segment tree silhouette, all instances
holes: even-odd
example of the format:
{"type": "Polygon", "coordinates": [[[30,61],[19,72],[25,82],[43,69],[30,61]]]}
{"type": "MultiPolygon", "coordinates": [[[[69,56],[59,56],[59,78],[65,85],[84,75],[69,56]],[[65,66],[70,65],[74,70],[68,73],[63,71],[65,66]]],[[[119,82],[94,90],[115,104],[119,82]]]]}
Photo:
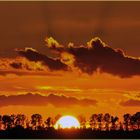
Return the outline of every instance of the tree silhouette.
{"type": "Polygon", "coordinates": [[[15,127],[16,123],[15,125],[16,118],[16,116],[17,115],[13,114],[9,117],[11,117],[11,127],[15,127]]]}
{"type": "Polygon", "coordinates": [[[26,116],[23,114],[17,114],[16,119],[16,123],[15,121],[17,127],[18,124],[19,125],[24,127],[26,116]]]}
{"type": "Polygon", "coordinates": [[[8,129],[12,128],[11,127],[12,122],[11,118],[12,117],[8,115],[4,115],[2,118],[2,121],[4,125],[5,130],[8,129]]]}
{"type": "Polygon", "coordinates": [[[80,123],[80,127],[85,129],[86,127],[86,119],[83,115],[79,115],[78,118],[78,119],[80,123]]]}
{"type": "Polygon", "coordinates": [[[136,129],[135,128],[136,123],[137,125],[137,120],[135,114],[131,116],[130,119],[130,125],[132,130],[136,129]]]}
{"type": "MultiPolygon", "coordinates": [[[[62,116],[61,114],[57,114],[52,121],[53,125],[54,127],[56,123],[62,116]]],[[[61,125],[58,125],[58,129],[60,126],[61,125]]]]}
{"type": "Polygon", "coordinates": [[[115,130],[116,128],[116,123],[118,122],[119,118],[117,116],[113,117],[115,116],[111,116],[111,118],[112,128],[110,129],[115,130]]]}
{"type": "Polygon", "coordinates": [[[52,124],[53,121],[51,117],[48,117],[45,122],[46,126],[48,129],[53,126],[53,122],[52,124]]]}
{"type": "Polygon", "coordinates": [[[42,122],[42,116],[39,114],[33,114],[31,117],[31,124],[33,125],[33,129],[37,130],[38,128],[38,126],[40,126],[42,122]]]}
{"type": "MultiPolygon", "coordinates": [[[[80,115],[76,118],[79,120],[81,128],[87,129],[86,128],[86,127],[88,123],[90,124],[90,128],[93,130],[103,131],[103,130],[107,131],[112,130],[127,130],[127,131],[131,130],[140,129],[140,112],[136,112],[135,114],[131,115],[128,113],[124,114],[123,117],[124,120],[121,122],[117,116],[112,116],[108,113],[102,114],[103,113],[97,114],[92,114],[88,122],[86,119],[83,115],[80,115]]],[[[61,116],[59,114],[54,117],[54,119],[50,118],[52,117],[47,117],[47,118],[44,122],[42,116],[39,114],[35,114],[31,115],[31,119],[29,119],[23,114],[16,114],[18,115],[13,114],[11,115],[0,115],[0,130],[4,128],[5,130],[8,129],[14,129],[14,128],[18,130],[18,128],[20,128],[30,130],[51,130],[51,128],[54,128],[54,124],[56,124],[56,123],[61,116]]]]}
{"type": "Polygon", "coordinates": [[[111,121],[111,115],[108,113],[107,112],[104,116],[104,118],[103,118],[105,122],[105,127],[108,132],[109,129],[109,125],[111,121]]]}
{"type": "Polygon", "coordinates": [[[119,130],[124,130],[123,127],[123,123],[121,122],[119,122],[119,130]]]}
{"type": "Polygon", "coordinates": [[[123,119],[124,117],[124,122],[125,128],[128,132],[130,123],[131,116],[128,112],[127,114],[124,114],[123,119]]]}
{"type": "Polygon", "coordinates": [[[98,128],[101,132],[102,127],[103,115],[102,113],[101,113],[97,115],[98,127],[98,128]]]}
{"type": "Polygon", "coordinates": [[[59,114],[57,114],[54,119],[54,124],[63,116],[59,114]]]}
{"type": "Polygon", "coordinates": [[[30,121],[27,117],[26,119],[26,123],[25,121],[26,125],[27,130],[28,129],[31,129],[30,125],[30,121]]]}
{"type": "Polygon", "coordinates": [[[2,115],[0,115],[0,131],[2,128],[2,115]]]}
{"type": "Polygon", "coordinates": [[[90,119],[89,123],[91,128],[94,130],[96,129],[97,121],[97,116],[99,115],[95,114],[92,114],[90,118],[90,119]]]}
{"type": "Polygon", "coordinates": [[[140,129],[140,112],[136,112],[136,114],[134,114],[136,120],[137,128],[140,129]]]}

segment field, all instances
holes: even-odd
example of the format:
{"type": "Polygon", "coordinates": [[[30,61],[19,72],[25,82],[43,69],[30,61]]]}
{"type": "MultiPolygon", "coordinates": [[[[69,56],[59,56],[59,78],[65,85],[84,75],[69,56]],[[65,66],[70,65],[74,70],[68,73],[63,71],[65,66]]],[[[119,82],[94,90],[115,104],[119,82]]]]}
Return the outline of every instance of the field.
{"type": "Polygon", "coordinates": [[[20,128],[16,129],[8,130],[4,131],[0,131],[0,138],[6,138],[10,139],[15,138],[23,139],[25,138],[34,139],[38,138],[43,139],[77,139],[101,139],[99,138],[104,139],[132,139],[130,138],[135,139],[140,138],[139,131],[140,130],[130,131],[93,131],[90,129],[65,129],[57,130],[53,129],[47,130],[31,130],[19,129],[20,128]]]}

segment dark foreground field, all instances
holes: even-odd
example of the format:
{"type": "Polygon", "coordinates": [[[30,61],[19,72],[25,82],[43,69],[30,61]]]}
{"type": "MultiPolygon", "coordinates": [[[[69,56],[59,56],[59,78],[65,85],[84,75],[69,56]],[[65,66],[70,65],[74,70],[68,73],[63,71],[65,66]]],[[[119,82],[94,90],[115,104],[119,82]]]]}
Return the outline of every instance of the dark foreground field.
{"type": "Polygon", "coordinates": [[[77,130],[79,129],[73,130],[75,129],[69,130],[36,130],[14,130],[14,129],[12,130],[0,131],[0,139],[3,138],[22,138],[22,139],[27,138],[32,138],[36,139],[38,138],[45,139],[43,138],[56,139],[54,138],[61,139],[67,139],[65,138],[74,139],[91,139],[89,138],[96,139],[109,139],[113,138],[120,139],[118,138],[129,139],[136,139],[140,138],[140,131],[137,130],[133,131],[94,131],[86,129],[87,130],[77,130]]]}

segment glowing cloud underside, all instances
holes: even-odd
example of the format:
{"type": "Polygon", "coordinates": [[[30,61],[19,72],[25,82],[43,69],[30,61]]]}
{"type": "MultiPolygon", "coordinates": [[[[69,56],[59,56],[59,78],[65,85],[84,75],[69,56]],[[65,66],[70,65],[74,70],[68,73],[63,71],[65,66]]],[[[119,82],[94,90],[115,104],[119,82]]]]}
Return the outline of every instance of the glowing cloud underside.
{"type": "Polygon", "coordinates": [[[56,129],[61,128],[80,128],[80,123],[79,122],[75,117],[71,116],[64,116],[62,117],[56,122],[55,127],[56,129]]]}

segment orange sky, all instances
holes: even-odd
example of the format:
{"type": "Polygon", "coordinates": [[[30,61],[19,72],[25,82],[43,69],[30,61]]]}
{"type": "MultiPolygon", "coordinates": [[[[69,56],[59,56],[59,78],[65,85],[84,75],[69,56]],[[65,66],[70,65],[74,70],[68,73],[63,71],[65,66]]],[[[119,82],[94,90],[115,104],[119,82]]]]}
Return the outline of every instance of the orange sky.
{"type": "Polygon", "coordinates": [[[34,113],[41,113],[44,117],[49,116],[54,116],[58,114],[73,115],[78,116],[76,115],[82,114],[88,117],[93,113],[104,113],[108,112],[113,115],[117,115],[120,117],[125,113],[134,113],[139,110],[140,102],[140,87],[139,83],[140,79],[140,62],[139,55],[140,34],[139,30],[140,24],[139,11],[140,7],[140,3],[126,2],[67,2],[35,2],[31,3],[25,2],[18,2],[8,3],[0,2],[0,17],[2,22],[0,28],[2,33],[0,35],[0,92],[0,111],[2,114],[23,113],[30,115],[34,113]]]}
{"type": "MultiPolygon", "coordinates": [[[[140,76],[124,79],[107,74],[96,74],[92,76],[84,75],[79,75],[72,73],[65,73],[59,72],[62,74],[59,76],[23,76],[9,75],[0,77],[1,95],[16,95],[29,93],[36,93],[47,96],[49,94],[55,94],[59,96],[64,95],[70,97],[74,97],[80,99],[84,98],[97,100],[97,104],[82,106],[73,104],[67,107],[66,101],[64,104],[65,107],[56,107],[51,104],[42,106],[38,105],[16,105],[15,111],[15,105],[9,104],[11,105],[1,107],[0,110],[2,114],[8,113],[24,113],[29,115],[36,112],[44,115],[42,116],[48,116],[46,115],[54,116],[57,114],[71,114],[76,116],[79,114],[83,114],[88,117],[93,113],[104,113],[108,112],[114,115],[120,116],[126,112],[133,113],[139,110],[139,105],[132,106],[124,106],[120,105],[120,102],[125,101],[131,99],[135,99],[139,100],[138,96],[140,88],[138,82],[140,80],[140,76]]],[[[16,103],[16,98],[15,101],[16,103]]]]}

